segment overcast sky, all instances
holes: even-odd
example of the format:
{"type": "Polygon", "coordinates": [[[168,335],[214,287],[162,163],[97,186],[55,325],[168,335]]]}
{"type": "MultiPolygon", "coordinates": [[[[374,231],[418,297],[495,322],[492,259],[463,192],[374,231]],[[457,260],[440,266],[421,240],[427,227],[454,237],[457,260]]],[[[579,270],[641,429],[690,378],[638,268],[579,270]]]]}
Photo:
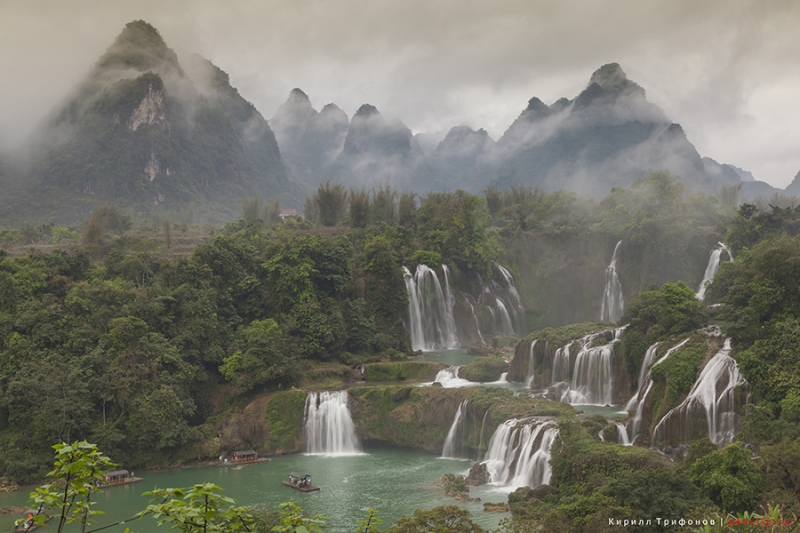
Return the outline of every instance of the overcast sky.
{"type": "Polygon", "coordinates": [[[702,155],[749,170],[759,179],[784,188],[800,170],[800,1],[674,0],[653,1],[565,0],[426,0],[249,0],[204,1],[200,0],[0,0],[0,147],[16,146],[88,71],[129,20],[143,19],[157,27],[171,48],[196,51],[230,74],[232,84],[269,119],[295,86],[305,90],[316,109],[334,101],[351,116],[362,103],[372,103],[387,117],[400,119],[416,133],[444,131],[459,124],[485,129],[497,140],[534,95],[549,104],[561,96],[573,98],[585,87],[592,72],[605,63],[617,62],[686,133],[702,155]]]}

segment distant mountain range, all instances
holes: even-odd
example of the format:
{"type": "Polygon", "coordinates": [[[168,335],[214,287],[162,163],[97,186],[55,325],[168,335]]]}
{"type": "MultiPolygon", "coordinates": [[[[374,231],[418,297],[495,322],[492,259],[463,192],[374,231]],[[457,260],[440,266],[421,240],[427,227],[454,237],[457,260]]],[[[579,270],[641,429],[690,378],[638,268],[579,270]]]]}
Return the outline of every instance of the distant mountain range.
{"type": "Polygon", "coordinates": [[[742,197],[768,196],[781,191],[757,180],[747,171],[700,156],[679,124],[674,123],[655,105],[647,101],[644,89],[629,79],[617,63],[602,66],[593,74],[586,88],[575,99],[562,98],[548,106],[535,96],[496,143],[483,128],[476,131],[466,126],[453,127],[437,144],[432,136],[415,135],[401,122],[387,122],[373,106],[364,104],[349,123],[332,103],[325,107],[337,109],[335,126],[320,127],[322,113],[317,114],[305,93],[295,88],[270,122],[290,170],[307,186],[314,187],[329,179],[350,186],[369,187],[386,183],[420,192],[461,189],[478,193],[491,184],[501,188],[523,185],[549,190],[566,189],[603,197],[614,187],[626,187],[652,170],[666,169],[680,176],[690,188],[715,194],[724,186],[741,186],[742,197]]]}
{"type": "MultiPolygon", "coordinates": [[[[29,223],[85,221],[95,203],[116,203],[143,217],[156,212],[169,215],[191,206],[212,223],[239,217],[243,197],[258,195],[268,201],[279,197],[284,206],[299,207],[305,194],[326,181],[367,188],[389,184],[396,189],[424,192],[463,189],[477,194],[490,185],[504,187],[525,185],[546,190],[565,189],[603,196],[614,187],[626,187],[652,170],[666,169],[682,177],[688,187],[714,194],[726,186],[740,186],[742,197],[768,196],[781,191],[754,179],[750,172],[700,156],[681,128],[646,98],[645,90],[627,77],[618,64],[605,65],[593,73],[586,88],[573,99],[562,98],[549,105],[534,97],[497,142],[485,131],[458,125],[445,134],[414,134],[402,122],[386,120],[373,105],[363,104],[351,119],[333,103],[316,112],[307,94],[295,88],[269,122],[230,85],[228,74],[198,55],[178,57],[153,26],[141,20],[129,23],[85,78],[41,126],[25,150],[26,158],[0,153],[0,225],[16,227],[29,223]]],[[[785,192],[800,195],[800,173],[785,192]]]]}

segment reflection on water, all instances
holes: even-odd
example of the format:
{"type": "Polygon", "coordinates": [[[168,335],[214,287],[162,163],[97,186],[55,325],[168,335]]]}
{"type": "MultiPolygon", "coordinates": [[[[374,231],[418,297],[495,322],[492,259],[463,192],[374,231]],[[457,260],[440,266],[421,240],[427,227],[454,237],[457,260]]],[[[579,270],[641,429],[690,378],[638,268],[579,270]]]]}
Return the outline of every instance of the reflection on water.
{"type": "MultiPolygon", "coordinates": [[[[296,500],[311,514],[327,514],[331,533],[353,532],[366,507],[377,507],[386,527],[401,516],[411,515],[416,508],[429,509],[439,505],[454,504],[453,500],[445,496],[442,488],[433,485],[446,472],[463,473],[467,465],[463,461],[438,458],[431,454],[389,448],[368,448],[363,456],[330,458],[297,454],[277,457],[270,462],[237,467],[217,467],[185,468],[159,472],[136,472],[146,479],[139,483],[109,488],[99,496],[97,508],[106,512],[96,523],[97,527],[131,516],[146,506],[149,501],[140,494],[155,487],[182,487],[203,482],[213,482],[225,489],[225,494],[236,499],[243,505],[266,506],[274,510],[280,502],[296,500]],[[300,493],[280,483],[290,471],[302,471],[313,476],[314,484],[321,487],[321,492],[300,493]]],[[[460,504],[472,511],[475,521],[488,528],[493,528],[507,513],[485,513],[481,502],[460,504]]],[[[471,488],[470,495],[491,502],[506,501],[506,496],[491,486],[471,488]]],[[[0,495],[0,507],[21,506],[26,504],[29,489],[0,495]]],[[[127,525],[134,531],[145,533],[167,530],[157,528],[154,520],[147,519],[127,525]]],[[[9,531],[16,516],[12,515],[1,515],[0,530],[9,531]]],[[[125,525],[107,530],[122,533],[125,525]]]]}

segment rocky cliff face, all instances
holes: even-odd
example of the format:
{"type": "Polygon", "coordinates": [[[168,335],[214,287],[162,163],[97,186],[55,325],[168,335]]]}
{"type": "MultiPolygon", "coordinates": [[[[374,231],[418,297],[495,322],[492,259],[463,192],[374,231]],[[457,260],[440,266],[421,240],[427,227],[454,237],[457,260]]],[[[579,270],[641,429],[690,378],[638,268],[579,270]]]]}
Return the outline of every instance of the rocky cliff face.
{"type": "MultiPolygon", "coordinates": [[[[505,419],[535,416],[555,416],[574,411],[569,406],[540,399],[513,395],[510,390],[476,388],[446,389],[439,387],[417,387],[398,385],[390,386],[362,387],[349,389],[349,405],[359,438],[363,441],[407,447],[440,453],[459,406],[467,399],[464,417],[465,428],[460,444],[464,450],[474,454],[487,446],[492,433],[505,419]]],[[[303,449],[305,391],[289,391],[263,394],[256,397],[239,409],[223,418],[214,428],[208,427],[204,430],[205,438],[182,455],[187,459],[210,459],[216,457],[221,451],[252,448],[262,454],[270,455],[297,452],[303,449]]]]}

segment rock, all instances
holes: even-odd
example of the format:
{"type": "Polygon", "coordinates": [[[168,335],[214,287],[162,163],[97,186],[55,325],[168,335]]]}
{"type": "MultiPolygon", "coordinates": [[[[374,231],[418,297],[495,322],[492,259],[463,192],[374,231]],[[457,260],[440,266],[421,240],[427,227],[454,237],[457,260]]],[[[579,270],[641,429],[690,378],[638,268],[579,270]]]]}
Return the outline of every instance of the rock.
{"type": "Polygon", "coordinates": [[[3,476],[4,477],[0,477],[0,493],[7,492],[11,492],[19,490],[19,486],[14,483],[9,481],[7,477],[3,476]]]}
{"type": "Polygon", "coordinates": [[[488,512],[508,512],[509,508],[507,503],[495,503],[487,502],[483,504],[484,506],[484,510],[488,512]]]}
{"type": "Polygon", "coordinates": [[[488,483],[489,481],[489,474],[486,465],[483,463],[475,463],[470,469],[469,473],[466,480],[467,485],[476,486],[488,483]]]}

